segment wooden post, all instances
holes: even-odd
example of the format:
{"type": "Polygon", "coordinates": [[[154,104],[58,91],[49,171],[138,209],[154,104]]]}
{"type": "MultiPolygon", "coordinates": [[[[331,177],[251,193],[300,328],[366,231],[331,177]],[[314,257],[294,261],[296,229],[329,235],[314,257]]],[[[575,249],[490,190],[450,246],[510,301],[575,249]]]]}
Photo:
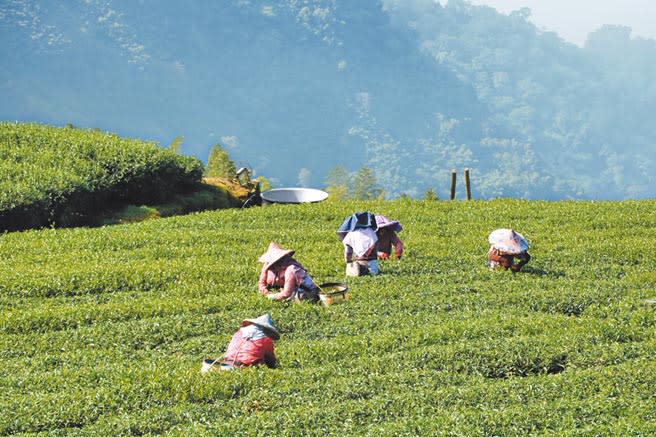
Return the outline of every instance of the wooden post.
{"type": "Polygon", "coordinates": [[[454,168],[451,173],[451,184],[450,199],[453,200],[455,199],[456,185],[456,171],[454,168]]]}
{"type": "Polygon", "coordinates": [[[469,169],[465,167],[464,172],[465,184],[466,188],[466,192],[467,200],[471,200],[471,193],[470,176],[469,169]]]}

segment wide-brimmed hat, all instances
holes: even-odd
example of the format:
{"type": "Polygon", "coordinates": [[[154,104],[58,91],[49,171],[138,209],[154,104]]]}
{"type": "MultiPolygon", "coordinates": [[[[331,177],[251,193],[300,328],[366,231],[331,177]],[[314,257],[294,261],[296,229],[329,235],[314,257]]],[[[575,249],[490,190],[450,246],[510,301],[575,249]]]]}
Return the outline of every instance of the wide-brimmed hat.
{"type": "Polygon", "coordinates": [[[274,242],[270,242],[267,251],[259,257],[259,262],[269,266],[273,265],[276,262],[288,255],[290,256],[294,254],[295,251],[282,248],[274,242]]]}
{"type": "Polygon", "coordinates": [[[530,248],[526,240],[522,235],[511,229],[498,229],[492,232],[491,232],[488,238],[489,243],[496,249],[511,255],[516,255],[525,252],[530,248]]]}
{"type": "Polygon", "coordinates": [[[336,232],[340,242],[344,239],[347,233],[359,229],[370,228],[376,231],[377,227],[375,216],[373,213],[368,212],[357,212],[346,218],[336,232]]]}
{"type": "Polygon", "coordinates": [[[277,328],[273,324],[272,320],[269,314],[265,314],[261,316],[253,319],[244,319],[242,322],[242,326],[254,325],[260,328],[270,337],[275,340],[277,340],[280,338],[280,334],[277,328]]]}
{"type": "Polygon", "coordinates": [[[392,220],[384,216],[376,213],[375,218],[377,226],[377,229],[389,228],[395,232],[399,232],[403,229],[401,225],[397,220],[392,220]]]}

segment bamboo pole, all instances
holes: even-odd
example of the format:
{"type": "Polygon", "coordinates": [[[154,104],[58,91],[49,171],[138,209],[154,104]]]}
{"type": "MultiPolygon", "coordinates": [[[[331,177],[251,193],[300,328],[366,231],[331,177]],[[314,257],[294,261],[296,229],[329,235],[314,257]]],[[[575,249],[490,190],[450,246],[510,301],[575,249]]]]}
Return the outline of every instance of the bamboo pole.
{"type": "Polygon", "coordinates": [[[452,169],[451,176],[451,184],[450,199],[453,200],[455,199],[456,185],[456,177],[457,177],[455,169],[452,169]]]}
{"type": "Polygon", "coordinates": [[[465,184],[466,188],[466,192],[467,200],[471,200],[471,190],[470,177],[470,173],[468,168],[465,168],[464,171],[465,184]]]}

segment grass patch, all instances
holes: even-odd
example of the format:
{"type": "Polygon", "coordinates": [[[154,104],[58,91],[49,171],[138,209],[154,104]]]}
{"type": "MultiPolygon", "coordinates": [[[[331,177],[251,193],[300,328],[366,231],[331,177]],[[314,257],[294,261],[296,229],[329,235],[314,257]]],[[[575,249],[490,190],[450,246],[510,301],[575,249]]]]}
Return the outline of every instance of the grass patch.
{"type": "Polygon", "coordinates": [[[139,206],[133,205],[128,205],[115,212],[106,214],[96,220],[102,225],[122,224],[142,221],[157,218],[188,214],[194,212],[210,210],[241,207],[242,201],[227,189],[203,183],[199,185],[197,189],[189,192],[175,195],[169,202],[150,206],[144,205],[139,206]]]}

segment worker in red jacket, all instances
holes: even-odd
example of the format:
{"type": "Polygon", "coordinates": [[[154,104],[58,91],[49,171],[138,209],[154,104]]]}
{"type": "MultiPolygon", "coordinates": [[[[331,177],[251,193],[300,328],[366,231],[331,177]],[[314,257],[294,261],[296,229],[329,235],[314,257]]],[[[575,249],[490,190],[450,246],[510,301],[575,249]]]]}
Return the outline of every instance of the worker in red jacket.
{"type": "Polygon", "coordinates": [[[228,370],[250,366],[265,365],[270,368],[275,368],[277,365],[277,360],[275,354],[273,340],[280,339],[280,333],[274,325],[268,313],[254,319],[246,319],[242,321],[242,327],[235,332],[222,359],[210,360],[212,359],[206,359],[203,364],[203,373],[212,370],[228,370]]]}

